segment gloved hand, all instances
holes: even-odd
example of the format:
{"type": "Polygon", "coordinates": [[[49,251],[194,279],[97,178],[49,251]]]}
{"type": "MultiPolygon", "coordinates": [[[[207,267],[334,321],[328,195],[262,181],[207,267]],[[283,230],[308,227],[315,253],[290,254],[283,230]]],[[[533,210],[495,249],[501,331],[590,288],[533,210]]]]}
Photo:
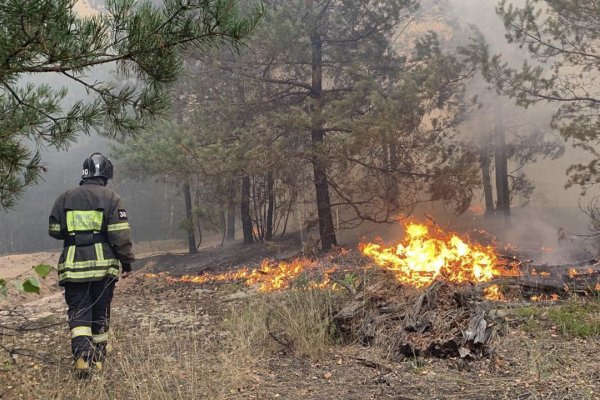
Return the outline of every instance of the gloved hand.
{"type": "Polygon", "coordinates": [[[121,278],[124,279],[128,277],[131,273],[132,270],[131,265],[130,263],[122,263],[122,269],[121,278]]]}

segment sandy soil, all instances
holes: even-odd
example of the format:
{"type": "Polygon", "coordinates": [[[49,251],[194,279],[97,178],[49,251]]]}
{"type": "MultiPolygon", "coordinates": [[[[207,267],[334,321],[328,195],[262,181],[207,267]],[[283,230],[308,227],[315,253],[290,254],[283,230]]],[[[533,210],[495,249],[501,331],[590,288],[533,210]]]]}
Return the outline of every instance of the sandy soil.
{"type": "Polygon", "coordinates": [[[0,277],[7,280],[12,280],[31,271],[34,266],[40,264],[48,264],[53,266],[57,264],[59,255],[60,255],[59,251],[53,252],[43,252],[28,254],[15,254],[3,256],[0,256],[0,277]]]}

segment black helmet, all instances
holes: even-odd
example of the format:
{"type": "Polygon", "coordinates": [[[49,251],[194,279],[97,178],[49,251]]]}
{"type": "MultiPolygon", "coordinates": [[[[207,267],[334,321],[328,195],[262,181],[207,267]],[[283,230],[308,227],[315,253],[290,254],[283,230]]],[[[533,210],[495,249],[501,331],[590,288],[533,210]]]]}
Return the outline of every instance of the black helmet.
{"type": "Polygon", "coordinates": [[[110,159],[100,153],[96,152],[91,154],[88,158],[84,160],[83,165],[82,175],[82,179],[86,179],[96,177],[102,177],[107,179],[112,179],[113,175],[113,166],[110,159]]]}

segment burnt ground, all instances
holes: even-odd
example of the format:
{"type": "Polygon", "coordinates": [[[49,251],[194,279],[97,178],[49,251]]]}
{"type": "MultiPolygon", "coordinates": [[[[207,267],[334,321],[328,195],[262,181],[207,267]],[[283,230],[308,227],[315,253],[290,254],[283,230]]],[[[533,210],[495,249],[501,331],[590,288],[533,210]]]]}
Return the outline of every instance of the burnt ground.
{"type": "Polygon", "coordinates": [[[235,380],[224,379],[235,370],[221,371],[227,360],[218,355],[222,338],[227,336],[222,323],[261,295],[238,284],[213,284],[205,285],[146,278],[145,273],[166,272],[174,276],[199,274],[206,271],[215,272],[256,264],[265,258],[288,258],[298,253],[298,243],[291,240],[274,244],[207,249],[195,255],[164,254],[139,260],[132,278],[119,282],[113,305],[113,340],[117,348],[111,357],[118,359],[127,348],[135,348],[137,361],[126,366],[131,370],[140,369],[142,364],[155,363],[157,369],[172,366],[158,375],[171,377],[178,368],[183,369],[177,376],[178,388],[165,385],[144,395],[139,394],[145,385],[156,385],[152,373],[146,380],[124,376],[121,367],[109,367],[102,383],[102,391],[89,398],[83,395],[87,387],[97,383],[82,383],[72,378],[63,303],[59,292],[22,305],[17,316],[1,317],[0,324],[9,322],[31,326],[47,326],[43,329],[17,333],[15,337],[0,336],[0,343],[7,348],[20,348],[14,363],[0,351],[0,362],[4,366],[0,376],[0,398],[44,399],[49,398],[80,399],[94,398],[203,399],[401,399],[600,399],[600,339],[597,334],[586,336],[569,334],[548,317],[548,312],[554,305],[543,305],[539,313],[524,312],[512,307],[503,308],[504,321],[493,340],[493,356],[467,362],[457,359],[407,358],[402,361],[390,361],[380,349],[355,343],[333,345],[323,354],[311,358],[299,356],[289,349],[276,343],[266,351],[256,351],[256,357],[234,371],[242,377],[235,380]],[[168,341],[177,341],[183,331],[193,331],[198,343],[180,343],[154,360],[151,347],[128,347],[130,343],[143,343],[146,337],[161,337],[168,341]],[[212,352],[203,353],[203,359],[188,360],[190,356],[201,358],[187,347],[204,346],[212,352]],[[193,374],[181,366],[198,362],[193,374]],[[181,389],[189,385],[198,389],[181,389]]]}

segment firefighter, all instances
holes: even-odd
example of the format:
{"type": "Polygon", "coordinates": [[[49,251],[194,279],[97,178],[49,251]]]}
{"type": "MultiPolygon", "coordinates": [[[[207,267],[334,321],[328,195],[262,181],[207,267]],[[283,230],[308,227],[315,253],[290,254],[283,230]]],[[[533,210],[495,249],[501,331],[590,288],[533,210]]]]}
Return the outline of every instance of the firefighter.
{"type": "Polygon", "coordinates": [[[54,205],[49,220],[49,235],[65,242],[58,264],[59,285],[63,286],[65,299],[68,306],[68,319],[71,335],[71,345],[76,371],[80,376],[85,376],[93,369],[101,369],[106,353],[110,315],[110,307],[116,282],[119,277],[119,269],[121,265],[121,278],[125,278],[131,273],[131,262],[134,261],[127,213],[119,196],[105,185],[113,176],[113,166],[110,160],[100,153],[93,153],[83,161],[82,179],[78,187],[68,190],[59,196],[54,205]]]}

